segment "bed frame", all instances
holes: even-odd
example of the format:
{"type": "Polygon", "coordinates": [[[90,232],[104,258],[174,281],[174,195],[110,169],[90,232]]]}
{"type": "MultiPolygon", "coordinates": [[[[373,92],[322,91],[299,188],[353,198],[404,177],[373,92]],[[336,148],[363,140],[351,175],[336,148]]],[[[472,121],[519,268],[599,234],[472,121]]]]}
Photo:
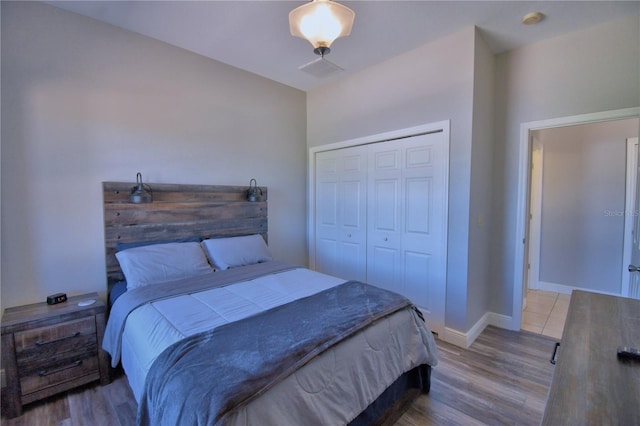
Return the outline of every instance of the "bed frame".
{"type": "MultiPolygon", "coordinates": [[[[255,202],[246,201],[248,187],[238,186],[189,185],[181,184],[164,184],[150,183],[154,202],[146,204],[130,204],[129,197],[136,183],[103,182],[104,225],[105,233],[106,270],[109,293],[114,283],[125,279],[115,256],[118,243],[165,241],[197,237],[210,238],[260,234],[268,242],[267,187],[262,187],[263,201],[255,202]]],[[[429,392],[431,366],[420,366],[404,374],[361,414],[351,422],[351,426],[368,425],[393,425],[418,395],[429,392]]]]}

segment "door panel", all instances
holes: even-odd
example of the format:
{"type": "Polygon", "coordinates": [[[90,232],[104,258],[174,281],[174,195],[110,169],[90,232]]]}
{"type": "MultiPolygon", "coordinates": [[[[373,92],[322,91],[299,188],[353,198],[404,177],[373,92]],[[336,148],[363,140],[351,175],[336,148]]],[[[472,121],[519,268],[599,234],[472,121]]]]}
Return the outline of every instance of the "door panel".
{"type": "Polygon", "coordinates": [[[446,287],[446,187],[446,141],[443,134],[438,133],[373,144],[369,148],[369,170],[368,225],[367,246],[368,250],[367,279],[370,283],[404,294],[420,307],[432,328],[438,332],[443,331],[446,287]]]}
{"type": "Polygon", "coordinates": [[[429,207],[431,202],[432,194],[432,179],[428,177],[423,178],[412,178],[405,180],[405,186],[406,190],[405,201],[406,233],[411,234],[420,234],[425,235],[429,234],[430,211],[429,207]]]}
{"type": "Polygon", "coordinates": [[[399,269],[397,265],[400,259],[400,254],[398,248],[380,246],[373,244],[369,247],[367,276],[367,282],[385,289],[397,292],[401,281],[398,275],[399,269]]]}
{"type": "Polygon", "coordinates": [[[316,155],[316,201],[315,205],[316,215],[316,270],[349,280],[366,281],[366,166],[367,162],[366,151],[361,146],[339,150],[322,152],[316,155]]]}
{"type": "Polygon", "coordinates": [[[404,259],[404,287],[406,294],[423,312],[428,323],[438,332],[444,331],[444,312],[446,293],[446,250],[447,196],[446,182],[448,155],[446,139],[444,133],[435,133],[410,138],[403,141],[403,171],[404,227],[402,235],[402,251],[404,259]]]}
{"type": "Polygon", "coordinates": [[[338,263],[340,272],[337,276],[350,280],[366,281],[366,206],[367,194],[366,189],[367,157],[365,147],[348,148],[349,154],[344,157],[341,173],[341,196],[340,200],[341,212],[341,217],[340,221],[341,227],[339,236],[340,246],[338,263]]]}
{"type": "Polygon", "coordinates": [[[316,270],[323,272],[330,275],[339,276],[339,270],[337,262],[338,257],[338,241],[335,239],[318,237],[316,240],[316,251],[319,255],[316,256],[316,270]]]}
{"type": "Polygon", "coordinates": [[[339,271],[336,276],[341,277],[347,280],[355,280],[363,282],[366,282],[366,246],[360,242],[355,242],[343,241],[340,245],[338,260],[337,262],[339,271]]]}
{"type": "Polygon", "coordinates": [[[416,168],[417,167],[424,167],[435,166],[432,162],[432,154],[433,146],[414,146],[406,149],[406,169],[416,168]]]}
{"type": "Polygon", "coordinates": [[[317,219],[321,226],[336,227],[338,218],[338,183],[334,181],[329,181],[325,182],[319,182],[318,187],[318,195],[324,202],[318,206],[317,219]]]}
{"type": "MultiPolygon", "coordinates": [[[[363,152],[354,152],[353,154],[345,156],[343,159],[343,166],[342,171],[346,174],[350,173],[354,173],[358,175],[366,172],[366,158],[363,154],[363,152]]],[[[361,147],[357,147],[353,148],[345,148],[345,150],[356,151],[363,151],[361,147]]]]}
{"type": "Polygon", "coordinates": [[[428,317],[432,315],[434,309],[430,306],[436,301],[429,297],[429,287],[432,282],[431,266],[432,256],[426,253],[407,250],[403,251],[404,263],[404,277],[403,294],[419,306],[425,316],[428,317]]]}
{"type": "Polygon", "coordinates": [[[363,182],[357,181],[342,181],[342,188],[343,189],[341,203],[343,208],[342,225],[347,228],[356,229],[361,229],[364,225],[364,219],[363,210],[365,206],[360,205],[364,196],[363,191],[363,182]]]}
{"type": "Polygon", "coordinates": [[[373,223],[373,230],[384,232],[397,232],[398,228],[397,205],[399,201],[399,183],[398,179],[377,179],[374,181],[373,194],[373,209],[371,212],[373,223]]]}
{"type": "Polygon", "coordinates": [[[400,156],[401,152],[395,148],[385,146],[385,143],[380,143],[376,146],[369,149],[373,151],[374,162],[373,160],[373,170],[378,172],[387,171],[396,171],[400,170],[400,156]]]}
{"type": "Polygon", "coordinates": [[[401,292],[400,288],[402,284],[401,273],[401,230],[402,226],[400,214],[401,204],[401,151],[398,143],[390,142],[381,142],[369,146],[369,163],[368,186],[371,194],[368,198],[367,282],[392,291],[401,292]]]}

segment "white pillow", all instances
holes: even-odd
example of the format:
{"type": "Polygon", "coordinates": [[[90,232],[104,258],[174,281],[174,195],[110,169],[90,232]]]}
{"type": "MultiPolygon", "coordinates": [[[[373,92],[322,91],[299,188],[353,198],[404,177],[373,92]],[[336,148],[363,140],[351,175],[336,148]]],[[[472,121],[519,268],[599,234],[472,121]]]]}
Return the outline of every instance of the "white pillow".
{"type": "Polygon", "coordinates": [[[258,233],[254,235],[225,238],[208,239],[201,242],[205,250],[208,257],[211,262],[216,269],[223,270],[233,267],[248,265],[272,260],[272,257],[264,240],[258,233]]]}
{"type": "Polygon", "coordinates": [[[173,280],[213,272],[201,247],[198,242],[188,242],[184,243],[171,243],[150,245],[128,249],[115,253],[127,282],[127,290],[151,284],[173,280]]]}

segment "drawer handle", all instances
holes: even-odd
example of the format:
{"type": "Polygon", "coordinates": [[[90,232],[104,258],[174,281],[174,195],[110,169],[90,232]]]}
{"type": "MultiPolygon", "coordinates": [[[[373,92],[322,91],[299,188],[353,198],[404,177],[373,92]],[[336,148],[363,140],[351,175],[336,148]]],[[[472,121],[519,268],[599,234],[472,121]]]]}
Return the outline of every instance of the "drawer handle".
{"type": "Polygon", "coordinates": [[[555,365],[556,363],[556,359],[557,350],[560,345],[560,343],[558,342],[556,342],[554,348],[550,361],[551,364],[555,365]]]}
{"type": "Polygon", "coordinates": [[[77,337],[81,334],[80,331],[77,331],[68,336],[53,340],[46,342],[39,340],[34,343],[38,346],[42,346],[44,345],[53,343],[71,338],[77,337]]]}
{"type": "Polygon", "coordinates": [[[38,372],[39,377],[44,377],[48,375],[60,372],[69,369],[79,366],[82,364],[82,360],[77,360],[79,361],[76,361],[70,365],[54,370],[50,371],[45,369],[38,372]]]}

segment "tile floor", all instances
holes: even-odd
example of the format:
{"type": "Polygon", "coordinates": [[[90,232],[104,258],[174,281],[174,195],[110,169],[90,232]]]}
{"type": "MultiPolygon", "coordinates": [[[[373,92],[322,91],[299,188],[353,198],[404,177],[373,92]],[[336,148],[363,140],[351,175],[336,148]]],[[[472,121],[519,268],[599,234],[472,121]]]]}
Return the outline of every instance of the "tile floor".
{"type": "Polygon", "coordinates": [[[527,304],[523,312],[522,323],[521,328],[524,330],[558,339],[561,339],[562,333],[568,310],[570,295],[566,294],[536,290],[528,290],[527,295],[527,304]]]}

